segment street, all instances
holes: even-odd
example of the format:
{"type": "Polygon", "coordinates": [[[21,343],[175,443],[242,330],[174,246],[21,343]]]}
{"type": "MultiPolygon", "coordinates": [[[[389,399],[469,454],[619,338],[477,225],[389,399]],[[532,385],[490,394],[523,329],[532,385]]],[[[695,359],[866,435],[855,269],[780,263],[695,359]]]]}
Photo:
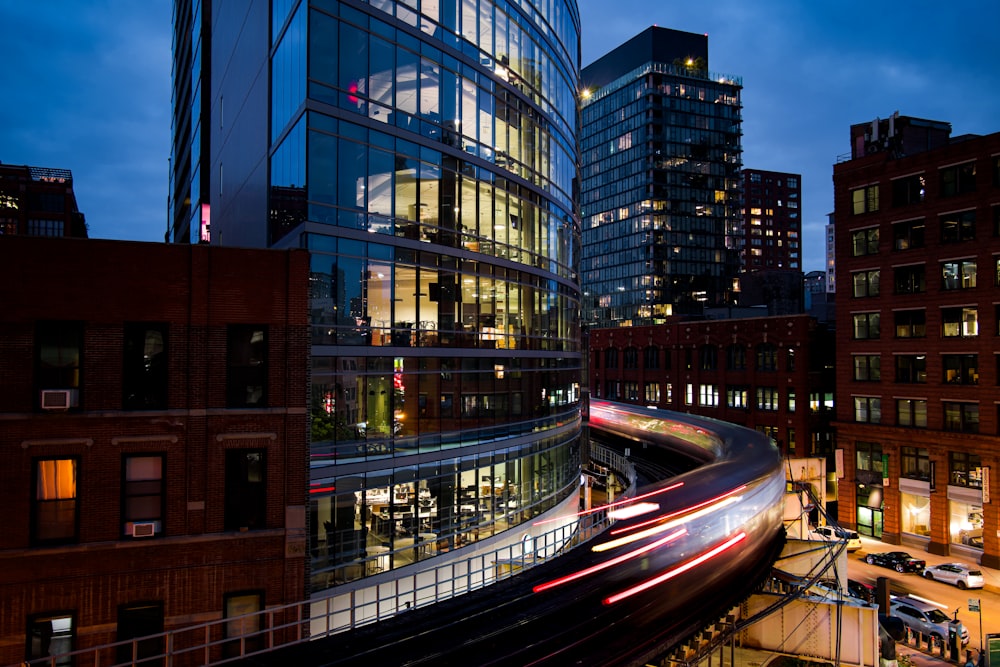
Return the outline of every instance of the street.
{"type": "MultiPolygon", "coordinates": [[[[985,589],[961,590],[949,584],[925,579],[917,573],[900,574],[893,570],[864,562],[864,555],[869,552],[903,550],[918,558],[926,559],[928,565],[956,561],[961,559],[934,556],[915,549],[879,543],[866,544],[866,549],[848,555],[848,577],[874,586],[878,577],[889,579],[891,595],[915,595],[939,605],[951,618],[958,609],[958,618],[968,629],[970,637],[968,648],[980,649],[981,645],[980,613],[969,612],[969,599],[980,600],[982,633],[987,634],[1000,632],[1000,595],[985,589]]],[[[984,571],[988,586],[998,584],[996,572],[984,571]]]]}

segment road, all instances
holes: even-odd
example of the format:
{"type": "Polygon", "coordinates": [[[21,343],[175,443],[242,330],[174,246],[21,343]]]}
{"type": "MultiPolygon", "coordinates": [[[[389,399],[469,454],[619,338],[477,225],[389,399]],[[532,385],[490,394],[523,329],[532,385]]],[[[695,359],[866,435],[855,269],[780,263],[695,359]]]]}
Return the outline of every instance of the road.
{"type": "MultiPolygon", "coordinates": [[[[961,590],[949,584],[926,579],[915,573],[900,574],[893,570],[864,562],[864,552],[860,551],[848,555],[848,577],[874,585],[879,576],[889,579],[891,594],[898,595],[909,594],[916,595],[939,605],[945,613],[952,617],[958,609],[958,618],[968,629],[970,637],[968,648],[978,649],[981,645],[980,614],[969,610],[969,599],[979,599],[982,612],[982,633],[1000,633],[1000,595],[983,589],[961,590]]],[[[909,553],[920,559],[928,555],[910,548],[909,553]]],[[[936,558],[932,561],[928,559],[928,565],[950,560],[936,558]]],[[[899,549],[891,545],[884,545],[886,552],[899,549]]]]}

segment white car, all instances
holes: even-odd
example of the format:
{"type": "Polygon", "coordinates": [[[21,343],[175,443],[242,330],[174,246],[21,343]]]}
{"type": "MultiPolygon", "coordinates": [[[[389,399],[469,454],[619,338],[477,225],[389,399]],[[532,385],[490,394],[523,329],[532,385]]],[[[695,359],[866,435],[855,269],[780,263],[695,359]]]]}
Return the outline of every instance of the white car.
{"type": "Polygon", "coordinates": [[[812,532],[826,540],[847,540],[847,552],[854,552],[861,548],[862,543],[857,532],[829,525],[815,527],[812,532]]]}
{"type": "Polygon", "coordinates": [[[964,563],[948,563],[926,567],[923,574],[925,578],[945,582],[956,586],[960,589],[975,588],[984,588],[984,578],[982,571],[964,563]]]}

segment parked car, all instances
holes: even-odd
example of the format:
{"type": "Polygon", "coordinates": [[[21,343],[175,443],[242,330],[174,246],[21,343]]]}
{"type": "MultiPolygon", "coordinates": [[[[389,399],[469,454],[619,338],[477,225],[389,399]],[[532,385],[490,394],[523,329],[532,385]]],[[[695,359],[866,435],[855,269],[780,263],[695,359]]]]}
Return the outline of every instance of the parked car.
{"type": "Polygon", "coordinates": [[[984,588],[984,578],[982,571],[964,563],[948,563],[930,566],[924,569],[923,576],[928,579],[942,581],[956,586],[960,589],[975,588],[984,588]]]}
{"type": "Polygon", "coordinates": [[[872,585],[852,579],[847,580],[849,594],[854,597],[873,604],[875,603],[876,595],[876,587],[872,585]]]}
{"type": "Polygon", "coordinates": [[[812,532],[825,539],[830,540],[843,540],[847,542],[847,548],[848,552],[854,552],[861,548],[862,543],[857,532],[850,530],[844,529],[838,526],[825,525],[814,528],[812,532]]]}
{"type": "Polygon", "coordinates": [[[949,631],[953,629],[958,635],[963,646],[969,643],[969,632],[961,622],[952,619],[939,608],[933,604],[909,597],[894,597],[890,602],[890,614],[902,620],[903,624],[913,632],[932,637],[940,643],[949,640],[949,631]]]}
{"type": "Polygon", "coordinates": [[[915,558],[906,552],[900,551],[895,551],[891,552],[886,552],[867,554],[864,559],[867,563],[889,568],[893,569],[900,573],[909,572],[919,572],[923,570],[926,564],[924,560],[915,558]]]}

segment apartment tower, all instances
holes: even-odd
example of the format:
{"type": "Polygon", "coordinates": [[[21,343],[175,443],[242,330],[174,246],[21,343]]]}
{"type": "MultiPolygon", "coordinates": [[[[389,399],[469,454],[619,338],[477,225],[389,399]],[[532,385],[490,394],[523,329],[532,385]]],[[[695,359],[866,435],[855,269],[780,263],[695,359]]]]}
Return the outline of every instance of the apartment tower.
{"type": "Polygon", "coordinates": [[[584,322],[593,328],[662,323],[670,314],[698,314],[707,306],[732,305],[739,266],[741,131],[741,82],[738,77],[709,73],[707,36],[652,26],[584,68],[581,131],[581,200],[583,235],[581,278],[584,289],[584,322]]]}

